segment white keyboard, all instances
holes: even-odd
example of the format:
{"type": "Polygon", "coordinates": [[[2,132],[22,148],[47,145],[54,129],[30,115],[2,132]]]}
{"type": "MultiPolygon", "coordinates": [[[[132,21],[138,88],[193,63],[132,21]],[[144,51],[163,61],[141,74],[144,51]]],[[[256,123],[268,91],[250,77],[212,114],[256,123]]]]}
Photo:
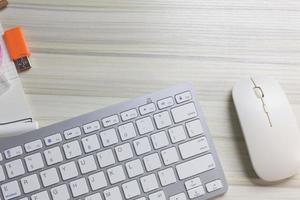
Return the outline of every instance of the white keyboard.
{"type": "Polygon", "coordinates": [[[195,199],[200,200],[209,199],[221,195],[227,191],[227,184],[205,120],[191,85],[188,83],[90,113],[25,134],[1,139],[0,144],[0,200],[16,199],[21,200],[67,200],[71,199],[94,200],[178,200],[195,199]]]}

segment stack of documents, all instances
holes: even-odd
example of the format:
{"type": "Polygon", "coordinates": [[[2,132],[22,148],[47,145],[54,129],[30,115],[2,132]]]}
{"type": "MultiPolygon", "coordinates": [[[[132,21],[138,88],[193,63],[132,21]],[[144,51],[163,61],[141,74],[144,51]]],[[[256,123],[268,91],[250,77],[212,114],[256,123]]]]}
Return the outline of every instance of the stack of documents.
{"type": "Polygon", "coordinates": [[[0,136],[8,136],[23,133],[37,128],[37,122],[33,121],[32,115],[27,101],[24,93],[22,84],[20,80],[13,61],[11,60],[5,45],[3,38],[3,29],[0,23],[0,44],[2,48],[2,64],[0,68],[0,77],[1,75],[0,84],[0,136]]]}

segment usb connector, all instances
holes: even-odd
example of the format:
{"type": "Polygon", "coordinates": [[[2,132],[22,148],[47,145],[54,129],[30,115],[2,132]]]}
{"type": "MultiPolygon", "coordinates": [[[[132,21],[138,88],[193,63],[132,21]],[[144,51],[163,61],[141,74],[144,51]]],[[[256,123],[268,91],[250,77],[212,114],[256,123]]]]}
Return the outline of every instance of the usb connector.
{"type": "Polygon", "coordinates": [[[22,57],[16,60],[14,60],[15,65],[18,72],[22,72],[30,69],[31,67],[30,61],[29,61],[28,57],[22,57]]]}

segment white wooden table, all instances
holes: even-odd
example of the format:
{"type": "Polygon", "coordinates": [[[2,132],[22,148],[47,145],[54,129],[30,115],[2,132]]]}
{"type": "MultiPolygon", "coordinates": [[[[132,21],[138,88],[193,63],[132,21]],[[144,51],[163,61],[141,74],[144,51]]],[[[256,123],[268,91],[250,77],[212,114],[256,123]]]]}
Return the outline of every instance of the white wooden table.
{"type": "Polygon", "coordinates": [[[300,200],[300,174],[290,180],[278,185],[265,187],[254,184],[257,180],[250,163],[231,97],[231,88],[238,79],[254,75],[269,75],[279,80],[287,94],[300,124],[300,1],[284,0],[226,0],[222,1],[218,0],[131,0],[68,0],[10,0],[9,7],[0,12],[0,18],[5,28],[22,25],[28,38],[29,45],[33,53],[31,58],[33,69],[20,75],[35,117],[43,126],[157,90],[189,79],[193,82],[204,110],[229,183],[229,192],[219,199],[234,200],[300,200]]]}

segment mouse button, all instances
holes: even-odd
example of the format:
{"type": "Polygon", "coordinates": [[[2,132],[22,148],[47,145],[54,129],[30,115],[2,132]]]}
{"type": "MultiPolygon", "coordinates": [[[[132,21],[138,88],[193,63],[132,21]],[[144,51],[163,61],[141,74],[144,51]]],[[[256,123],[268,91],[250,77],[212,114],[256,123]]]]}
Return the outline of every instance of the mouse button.
{"type": "Polygon", "coordinates": [[[257,86],[256,85],[253,89],[256,96],[256,97],[260,99],[264,97],[264,93],[261,87],[257,86]]]}

